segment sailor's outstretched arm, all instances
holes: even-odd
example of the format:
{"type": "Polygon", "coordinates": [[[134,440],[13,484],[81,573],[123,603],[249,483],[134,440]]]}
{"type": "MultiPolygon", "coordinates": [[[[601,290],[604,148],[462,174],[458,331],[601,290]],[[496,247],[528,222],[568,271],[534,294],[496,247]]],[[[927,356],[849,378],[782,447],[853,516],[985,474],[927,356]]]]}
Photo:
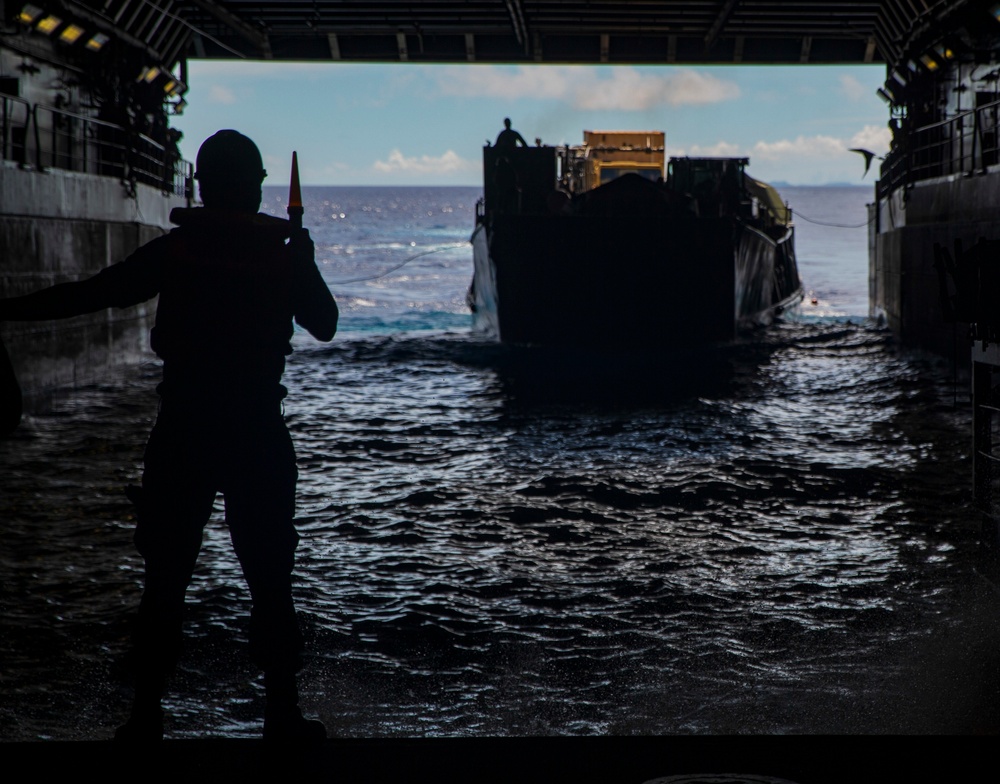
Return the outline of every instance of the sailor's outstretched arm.
{"type": "Polygon", "coordinates": [[[288,246],[293,268],[293,277],[295,312],[295,321],[319,340],[326,342],[332,340],[336,332],[339,316],[339,311],[335,300],[317,267],[314,256],[314,245],[306,229],[298,229],[293,232],[288,246]]]}
{"type": "Polygon", "coordinates": [[[92,312],[108,307],[100,296],[96,286],[90,284],[94,278],[83,281],[58,284],[27,295],[0,300],[0,320],[25,321],[61,319],[92,312]]]}
{"type": "Polygon", "coordinates": [[[81,281],[58,284],[29,294],[0,300],[0,321],[28,321],[61,319],[101,310],[110,307],[127,307],[149,299],[157,294],[159,286],[157,268],[154,255],[141,249],[126,260],[105,269],[90,278],[81,281]]]}

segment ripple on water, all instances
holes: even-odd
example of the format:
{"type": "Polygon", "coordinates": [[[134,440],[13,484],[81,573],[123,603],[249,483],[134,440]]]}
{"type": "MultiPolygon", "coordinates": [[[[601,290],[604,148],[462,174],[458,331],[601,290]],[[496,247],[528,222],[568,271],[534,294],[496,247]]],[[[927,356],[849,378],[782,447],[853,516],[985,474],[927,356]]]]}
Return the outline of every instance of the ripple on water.
{"type": "MultiPolygon", "coordinates": [[[[301,542],[296,593],[312,655],[304,678],[307,702],[341,735],[409,735],[722,732],[827,732],[907,728],[894,707],[913,699],[913,682],[926,674],[909,652],[963,619],[970,552],[975,544],[967,512],[966,412],[953,406],[936,368],[893,352],[882,332],[844,323],[790,323],[708,357],[656,361],[636,356],[567,364],[445,332],[393,338],[354,336],[320,348],[303,343],[288,362],[286,415],[299,453],[301,542]]],[[[107,726],[118,703],[108,656],[120,658],[141,575],[129,543],[131,511],[116,489],[139,476],[142,443],[156,408],[148,389],[155,368],[138,371],[117,385],[73,393],[0,448],[5,546],[0,571],[7,595],[2,650],[13,669],[0,704],[0,731],[5,739],[33,738],[47,719],[58,737],[77,738],[80,731],[54,709],[83,705],[107,726]],[[87,680],[107,685],[98,696],[81,685],[87,680]]],[[[233,736],[253,735],[261,697],[238,647],[245,636],[247,601],[220,515],[215,516],[190,596],[193,638],[182,680],[205,697],[179,696],[172,706],[189,726],[233,736]]]]}

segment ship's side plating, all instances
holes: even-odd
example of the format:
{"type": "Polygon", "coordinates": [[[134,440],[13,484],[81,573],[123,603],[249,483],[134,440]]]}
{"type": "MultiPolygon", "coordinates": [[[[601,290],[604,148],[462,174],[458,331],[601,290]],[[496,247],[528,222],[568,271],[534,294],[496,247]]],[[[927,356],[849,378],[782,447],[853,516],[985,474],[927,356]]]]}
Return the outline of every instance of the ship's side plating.
{"type": "Polygon", "coordinates": [[[943,290],[941,271],[934,261],[944,249],[968,248],[983,238],[1000,239],[997,206],[1000,202],[1000,68],[996,65],[1000,47],[1000,7],[993,3],[960,2],[938,6],[935,18],[915,27],[901,43],[899,58],[887,64],[887,78],[880,94],[891,108],[892,147],[884,159],[869,216],[870,300],[872,315],[886,322],[904,345],[951,357],[957,355],[964,366],[969,325],[951,317],[941,303],[956,293],[949,281],[943,290]]]}
{"type": "Polygon", "coordinates": [[[1000,356],[995,348],[1000,334],[1000,222],[997,218],[1000,187],[1000,4],[969,1],[936,6],[934,15],[909,31],[896,59],[887,65],[887,80],[879,92],[891,107],[892,146],[881,166],[875,201],[870,207],[870,301],[873,315],[886,322],[904,345],[953,359],[956,372],[972,371],[972,457],[974,500],[982,514],[984,551],[992,554],[987,570],[996,569],[996,553],[1000,552],[1000,411],[1000,356]]]}
{"type": "MultiPolygon", "coordinates": [[[[176,132],[169,128],[168,114],[183,107],[179,59],[191,31],[163,10],[140,17],[125,15],[119,25],[80,7],[39,1],[32,4],[5,4],[0,41],[0,297],[21,295],[49,285],[89,277],[169,228],[169,209],[190,203],[190,167],[178,154],[176,132]]],[[[29,407],[44,406],[48,394],[58,387],[92,382],[112,367],[148,356],[148,333],[155,301],[132,308],[105,311],[58,322],[6,323],[0,328],[29,407]]]]}

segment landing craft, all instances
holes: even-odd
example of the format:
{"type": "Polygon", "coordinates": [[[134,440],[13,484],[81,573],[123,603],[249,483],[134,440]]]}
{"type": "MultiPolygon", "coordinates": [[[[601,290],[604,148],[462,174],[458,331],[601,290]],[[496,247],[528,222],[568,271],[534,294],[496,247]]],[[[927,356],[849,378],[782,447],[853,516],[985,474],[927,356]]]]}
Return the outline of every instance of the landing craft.
{"type": "Polygon", "coordinates": [[[583,146],[484,147],[484,198],[477,207],[477,223],[473,233],[474,275],[468,298],[476,326],[506,343],[584,348],[689,348],[731,341],[742,331],[767,323],[802,300],[803,292],[796,264],[791,211],[772,187],[747,175],[748,158],[670,158],[664,179],[664,133],[585,131],[583,146]]]}

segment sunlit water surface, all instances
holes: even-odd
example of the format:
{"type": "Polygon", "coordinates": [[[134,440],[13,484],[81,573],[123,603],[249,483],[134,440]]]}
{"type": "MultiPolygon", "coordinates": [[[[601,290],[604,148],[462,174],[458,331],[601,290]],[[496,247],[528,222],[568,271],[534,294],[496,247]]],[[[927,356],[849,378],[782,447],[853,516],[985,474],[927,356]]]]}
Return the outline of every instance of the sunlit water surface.
{"type": "MultiPolygon", "coordinates": [[[[298,449],[300,543],[295,593],[309,645],[302,700],[338,736],[985,731],[997,722],[997,596],[976,569],[978,521],[969,504],[968,395],[948,365],[898,352],[889,334],[866,322],[865,230],[825,227],[800,219],[798,250],[805,284],[817,300],[781,324],[717,351],[688,356],[564,356],[502,348],[470,332],[464,296],[471,268],[468,239],[476,190],[439,189],[308,189],[306,211],[322,267],[343,308],[342,333],[328,346],[299,334],[288,366],[286,416],[298,449]],[[423,253],[385,277],[370,278],[423,253]]],[[[97,386],[57,395],[51,412],[30,417],[0,448],[0,613],[0,740],[107,738],[127,706],[127,637],[143,574],[131,544],[132,513],[121,487],[140,478],[143,442],[155,416],[158,365],[152,361],[97,386]]],[[[257,737],[264,697],[246,654],[247,595],[221,516],[221,497],[189,595],[188,644],[168,702],[170,736],[257,737]]],[[[783,193],[803,215],[846,225],[864,223],[866,189],[792,189],[783,193]]],[[[268,188],[268,206],[280,214],[283,194],[268,188]]]]}

